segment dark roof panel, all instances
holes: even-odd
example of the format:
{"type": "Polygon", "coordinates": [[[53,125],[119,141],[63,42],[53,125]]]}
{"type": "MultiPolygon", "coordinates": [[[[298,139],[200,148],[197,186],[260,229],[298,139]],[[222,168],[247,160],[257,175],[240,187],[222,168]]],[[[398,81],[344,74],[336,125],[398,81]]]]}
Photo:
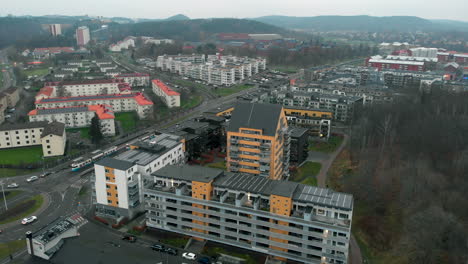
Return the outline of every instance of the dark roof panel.
{"type": "Polygon", "coordinates": [[[271,104],[261,104],[243,103],[239,103],[235,106],[230,123],[228,127],[228,131],[233,132],[238,132],[241,127],[247,128],[258,129],[263,131],[263,135],[272,136],[276,135],[276,131],[282,110],[283,109],[281,105],[271,104]]]}

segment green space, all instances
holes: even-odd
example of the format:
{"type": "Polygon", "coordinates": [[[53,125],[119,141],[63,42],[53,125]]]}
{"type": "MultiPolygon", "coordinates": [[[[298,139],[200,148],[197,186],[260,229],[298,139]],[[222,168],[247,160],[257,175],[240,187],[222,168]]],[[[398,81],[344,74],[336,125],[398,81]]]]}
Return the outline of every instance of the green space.
{"type": "Polygon", "coordinates": [[[78,194],[78,196],[82,196],[86,195],[88,191],[88,187],[84,186],[82,186],[79,191],[78,194]]]}
{"type": "Polygon", "coordinates": [[[258,263],[253,257],[248,254],[237,253],[235,252],[229,251],[223,248],[217,247],[205,247],[202,253],[209,256],[216,256],[219,254],[223,254],[239,258],[245,259],[245,262],[243,263],[250,264],[256,264],[258,263]]]}
{"type": "Polygon", "coordinates": [[[0,243],[0,259],[3,259],[8,257],[9,255],[21,250],[22,248],[23,250],[26,246],[26,240],[24,239],[19,239],[21,240],[17,240],[4,243],[0,243]]]}
{"type": "Polygon", "coordinates": [[[298,67],[290,66],[271,66],[270,69],[273,70],[279,71],[285,73],[295,73],[299,71],[299,69],[298,67]]]}
{"type": "Polygon", "coordinates": [[[115,116],[115,120],[120,122],[122,128],[126,133],[132,131],[136,129],[138,118],[134,112],[123,112],[121,113],[116,113],[115,116]]]}
{"type": "Polygon", "coordinates": [[[316,177],[320,171],[321,167],[321,163],[315,162],[306,162],[300,167],[296,169],[298,170],[294,172],[291,176],[289,180],[291,181],[309,185],[313,186],[317,186],[317,179],[316,177]]]}
{"type": "Polygon", "coordinates": [[[0,69],[0,88],[3,87],[3,73],[0,69]]]}
{"type": "Polygon", "coordinates": [[[213,90],[215,94],[216,94],[223,97],[223,96],[227,96],[232,94],[240,92],[247,89],[252,88],[252,86],[248,85],[233,85],[235,86],[220,88],[222,87],[217,88],[213,90]]]}
{"type": "Polygon", "coordinates": [[[29,174],[35,172],[40,170],[38,169],[31,169],[33,170],[27,169],[20,169],[4,168],[0,168],[0,178],[3,177],[8,177],[19,176],[29,174]]]}
{"type": "Polygon", "coordinates": [[[309,141],[309,145],[308,150],[311,151],[315,151],[329,153],[333,152],[340,146],[343,141],[344,137],[340,135],[338,136],[331,136],[328,141],[324,142],[314,141],[309,141]]]}
{"type": "Polygon", "coordinates": [[[181,108],[190,109],[196,106],[201,103],[203,99],[202,96],[198,95],[191,95],[189,99],[187,100],[182,101],[181,108]]]}
{"type": "Polygon", "coordinates": [[[207,167],[214,168],[218,169],[227,170],[226,166],[226,162],[225,161],[221,161],[219,162],[206,164],[207,167]]]}
{"type": "Polygon", "coordinates": [[[166,239],[162,239],[161,242],[165,244],[171,245],[171,246],[180,248],[184,248],[187,243],[189,239],[185,238],[168,238],[166,239]]]}
{"type": "Polygon", "coordinates": [[[12,222],[23,218],[31,215],[40,208],[43,203],[43,199],[42,195],[36,195],[27,200],[15,205],[15,206],[0,214],[0,224],[4,224],[12,222]]]}
{"type": "Polygon", "coordinates": [[[38,68],[36,69],[31,69],[25,70],[23,71],[25,75],[29,77],[30,76],[36,76],[34,75],[40,76],[48,74],[49,70],[48,68],[38,68]]]}
{"type": "Polygon", "coordinates": [[[67,133],[74,133],[79,132],[82,139],[90,139],[89,132],[90,128],[88,127],[84,127],[82,128],[72,128],[66,129],[67,133]]]}
{"type": "Polygon", "coordinates": [[[1,163],[3,164],[16,165],[33,163],[41,161],[43,154],[42,150],[42,146],[32,146],[30,147],[24,147],[18,148],[4,149],[0,150],[1,163]]]}
{"type": "MultiPolygon", "coordinates": [[[[21,193],[23,192],[18,190],[14,190],[12,191],[5,191],[5,196],[7,200],[8,203],[8,200],[20,194],[21,193]]],[[[5,200],[3,199],[3,195],[0,195],[0,201],[1,201],[5,200]]]]}

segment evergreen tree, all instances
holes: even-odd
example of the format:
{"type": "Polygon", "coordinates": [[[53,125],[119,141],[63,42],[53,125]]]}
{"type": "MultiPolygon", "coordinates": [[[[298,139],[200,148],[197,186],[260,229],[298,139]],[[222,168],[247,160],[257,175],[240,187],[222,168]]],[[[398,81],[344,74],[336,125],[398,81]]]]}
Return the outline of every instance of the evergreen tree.
{"type": "Polygon", "coordinates": [[[103,135],[101,131],[101,128],[97,114],[95,114],[91,121],[91,127],[90,125],[89,135],[93,144],[99,144],[102,139],[103,139],[103,135]]]}

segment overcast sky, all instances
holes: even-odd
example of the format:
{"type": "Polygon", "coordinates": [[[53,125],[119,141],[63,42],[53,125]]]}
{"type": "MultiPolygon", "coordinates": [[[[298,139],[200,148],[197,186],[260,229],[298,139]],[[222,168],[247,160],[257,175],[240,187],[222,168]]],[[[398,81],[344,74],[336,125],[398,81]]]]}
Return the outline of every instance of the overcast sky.
{"type": "Polygon", "coordinates": [[[407,15],[433,19],[448,19],[468,21],[468,6],[466,0],[340,0],[202,0],[77,0],[2,0],[0,11],[0,17],[8,14],[19,15],[44,15],[53,14],[103,16],[107,17],[116,16],[136,18],[165,18],[177,14],[184,14],[192,18],[227,17],[243,18],[270,15],[306,16],[329,15],[361,15],[384,16],[407,15]]]}

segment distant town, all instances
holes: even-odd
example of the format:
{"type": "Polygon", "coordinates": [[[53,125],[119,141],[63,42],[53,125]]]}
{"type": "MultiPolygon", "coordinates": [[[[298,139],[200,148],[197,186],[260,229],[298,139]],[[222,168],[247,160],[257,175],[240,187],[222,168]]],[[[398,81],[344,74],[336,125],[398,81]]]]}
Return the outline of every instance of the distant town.
{"type": "MultiPolygon", "coordinates": [[[[462,136],[443,140],[429,132],[437,133],[438,126],[463,130],[467,119],[463,98],[468,88],[468,51],[450,49],[437,41],[434,45],[421,45],[415,42],[386,41],[352,43],[357,33],[328,33],[327,38],[338,35],[350,37],[342,43],[313,36],[308,39],[303,32],[254,30],[250,33],[215,32],[201,40],[194,36],[192,40],[184,35],[172,32],[173,38],[150,31],[117,28],[127,24],[100,18],[77,19],[74,23],[41,23],[41,32],[46,32],[48,42],[40,42],[44,35],[0,49],[0,175],[3,201],[0,213],[0,263],[425,263],[400,261],[390,243],[405,243],[396,239],[403,229],[421,222],[400,222],[407,213],[404,203],[423,190],[418,190],[417,176],[402,178],[399,176],[428,174],[424,165],[414,165],[410,156],[418,156],[417,164],[428,164],[432,156],[446,161],[436,169],[446,174],[452,159],[458,161],[456,176],[462,172],[463,153],[454,154],[447,148],[462,143],[462,136]],[[434,126],[422,109],[427,109],[439,123],[434,126]],[[441,139],[447,147],[433,143],[441,139]],[[428,133],[414,134],[417,129],[428,133]]],[[[461,253],[452,259],[463,260],[461,253]]],[[[412,205],[424,208],[424,202],[412,205]]]]}

